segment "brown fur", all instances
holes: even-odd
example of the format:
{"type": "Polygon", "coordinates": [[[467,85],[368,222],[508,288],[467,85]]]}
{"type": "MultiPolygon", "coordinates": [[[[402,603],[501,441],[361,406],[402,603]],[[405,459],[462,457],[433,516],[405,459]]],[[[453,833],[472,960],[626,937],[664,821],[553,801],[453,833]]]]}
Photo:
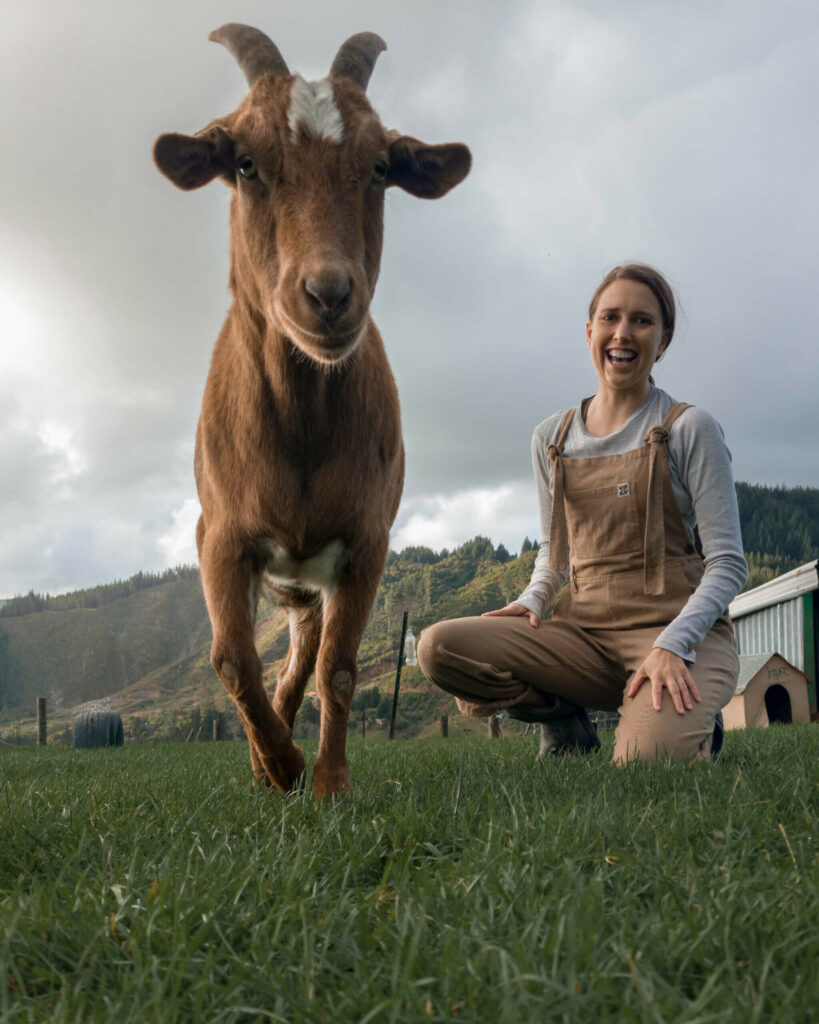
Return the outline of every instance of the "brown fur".
{"type": "Polygon", "coordinates": [[[293,722],[313,668],[321,704],[321,735],[314,771],[315,791],[321,796],[350,790],[345,748],[350,705],[356,680],[357,651],[382,572],[403,483],[404,459],[397,391],[380,336],[368,312],[381,260],[384,188],[392,183],[430,199],[444,194],[469,172],[469,151],[459,144],[431,147],[384,129],[358,85],[343,77],[331,80],[345,128],[341,143],[310,136],[302,127],[294,144],[287,121],[292,76],[263,74],[234,114],[218,119],[196,136],[166,135],[157,140],[154,157],[161,171],[183,189],[196,188],[218,175],[232,187],[230,285],[234,300],[214,350],[196,438],[195,471],[202,512],[196,532],[203,586],[213,629],[212,664],[235,701],[247,734],[254,773],[283,792],[297,786],[305,766],[301,751],[292,741],[293,722]],[[254,641],[255,609],[272,542],[296,560],[311,559],[332,541],[341,541],[347,553],[334,584],[316,590],[298,585],[273,588],[291,607],[291,647],[270,706],[254,641]],[[349,281],[350,295],[321,309],[308,290],[314,286],[323,303],[340,281],[349,281]],[[237,169],[247,155],[253,159],[257,175],[246,180],[237,169]]]}

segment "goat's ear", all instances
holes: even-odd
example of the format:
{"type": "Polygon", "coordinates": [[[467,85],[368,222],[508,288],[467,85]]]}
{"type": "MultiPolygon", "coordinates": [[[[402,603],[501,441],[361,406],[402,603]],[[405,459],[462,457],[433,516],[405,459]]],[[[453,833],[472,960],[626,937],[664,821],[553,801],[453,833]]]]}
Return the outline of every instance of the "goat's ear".
{"type": "Polygon", "coordinates": [[[215,127],[193,137],[175,133],[160,136],[155,143],[153,154],[158,169],[176,185],[183,190],[193,190],[206,184],[218,175],[230,182],[236,180],[233,165],[233,144],[223,128],[215,127]]]}
{"type": "Polygon", "coordinates": [[[439,198],[461,182],[469,172],[471,165],[471,153],[464,144],[455,143],[436,145],[428,145],[413,138],[390,132],[388,185],[397,185],[413,195],[424,198],[439,198]]]}

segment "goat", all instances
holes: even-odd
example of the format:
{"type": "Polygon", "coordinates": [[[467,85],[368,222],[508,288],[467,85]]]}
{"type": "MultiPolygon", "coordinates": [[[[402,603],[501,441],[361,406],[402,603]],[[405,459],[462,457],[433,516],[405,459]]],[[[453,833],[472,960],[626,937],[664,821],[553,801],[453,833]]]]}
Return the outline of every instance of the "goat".
{"type": "Polygon", "coordinates": [[[251,26],[227,24],[209,36],[229,50],[246,76],[250,91],[234,113],[216,119],[193,136],[166,133],[155,142],[154,157],[158,169],[183,191],[197,188],[218,177],[232,187],[230,278],[232,304],[214,349],[197,430],[194,465],[201,510],[196,535],[203,588],[213,631],[211,664],[236,703],[248,739],[254,775],[284,793],[301,784],[305,765],[301,749],[293,743],[293,723],[313,670],[321,703],[320,741],[313,771],[314,791],[321,797],[350,791],[346,744],[350,706],[357,679],[357,652],[382,573],[403,485],[404,457],[397,390],[378,331],[369,313],[382,255],[384,190],[395,184],[415,196],[437,199],[463,180],[471,166],[471,152],[462,144],[429,145],[384,128],[364,94],[376,60],[386,45],[375,33],[356,33],[340,47],[327,78],[313,84],[290,72],[274,42],[251,26]],[[256,610],[263,581],[290,611],[290,648],[270,704],[254,639],[256,610]]]}

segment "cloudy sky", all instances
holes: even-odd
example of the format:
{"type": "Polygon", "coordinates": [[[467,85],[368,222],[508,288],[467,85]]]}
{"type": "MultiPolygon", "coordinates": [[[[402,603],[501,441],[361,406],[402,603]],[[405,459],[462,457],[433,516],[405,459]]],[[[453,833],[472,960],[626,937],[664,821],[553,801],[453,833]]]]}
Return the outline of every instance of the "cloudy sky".
{"type": "Polygon", "coordinates": [[[435,203],[389,192],[382,271],[374,308],[401,392],[409,471],[392,545],[452,546],[480,532],[516,551],[538,523],[528,452],[533,425],[596,389],[583,334],[588,297],[610,265],[633,258],[655,263],[674,283],[684,310],[676,338],[656,377],[674,396],[709,409],[723,425],[741,481],[818,486],[816,282],[819,278],[818,5],[812,0],[505,0],[418,0],[410,5],[371,0],[210,0],[114,5],[97,0],[29,0],[8,10],[0,50],[0,102],[4,137],[0,193],[0,598],[29,590],[58,592],[194,560],[193,531],[197,510],[192,464],[194,430],[212,346],[227,309],[228,190],[218,183],[185,195],[160,176],[150,160],[153,141],[163,131],[193,132],[236,106],[245,90],[244,78],[224,49],[207,41],[208,32],[228,20],[254,24],[275,39],[291,68],[310,78],[324,77],[340,42],[355,31],[376,30],[387,42],[367,92],[386,125],[431,142],[464,141],[473,149],[473,173],[457,190],[435,203]]]}

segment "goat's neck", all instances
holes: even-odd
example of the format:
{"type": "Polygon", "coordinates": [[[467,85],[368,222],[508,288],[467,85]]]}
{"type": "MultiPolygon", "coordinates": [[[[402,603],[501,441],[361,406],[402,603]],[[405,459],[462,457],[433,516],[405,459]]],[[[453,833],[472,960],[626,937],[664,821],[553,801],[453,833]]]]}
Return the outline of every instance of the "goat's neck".
{"type": "Polygon", "coordinates": [[[342,367],[323,368],[303,354],[283,331],[250,305],[237,302],[234,311],[237,341],[244,346],[254,368],[252,372],[261,380],[259,399],[263,405],[262,415],[271,417],[277,436],[303,460],[308,449],[313,449],[322,462],[334,446],[336,432],[331,425],[343,422],[345,397],[353,386],[350,372],[357,361],[355,353],[342,367]]]}
{"type": "Polygon", "coordinates": [[[263,348],[265,375],[277,407],[293,423],[306,418],[315,423],[324,419],[328,405],[338,393],[345,371],[321,367],[301,352],[288,336],[271,324],[268,328],[263,348]]]}

